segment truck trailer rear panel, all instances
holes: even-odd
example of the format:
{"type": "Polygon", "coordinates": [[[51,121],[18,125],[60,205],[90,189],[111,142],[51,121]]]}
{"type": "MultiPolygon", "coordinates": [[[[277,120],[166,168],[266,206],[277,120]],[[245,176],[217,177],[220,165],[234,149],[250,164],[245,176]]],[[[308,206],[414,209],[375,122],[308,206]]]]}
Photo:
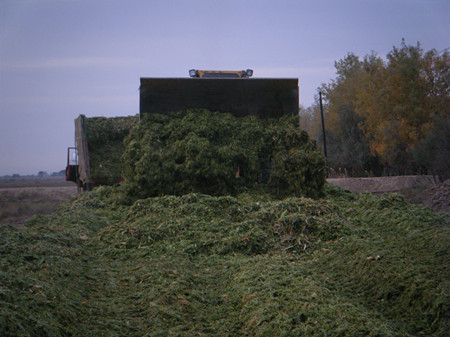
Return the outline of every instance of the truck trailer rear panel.
{"type": "Polygon", "coordinates": [[[229,113],[238,116],[254,115],[261,118],[278,118],[284,115],[298,113],[299,99],[298,79],[281,79],[229,78],[140,78],[140,117],[147,113],[158,113],[165,114],[172,111],[178,111],[190,109],[204,109],[229,113]]]}

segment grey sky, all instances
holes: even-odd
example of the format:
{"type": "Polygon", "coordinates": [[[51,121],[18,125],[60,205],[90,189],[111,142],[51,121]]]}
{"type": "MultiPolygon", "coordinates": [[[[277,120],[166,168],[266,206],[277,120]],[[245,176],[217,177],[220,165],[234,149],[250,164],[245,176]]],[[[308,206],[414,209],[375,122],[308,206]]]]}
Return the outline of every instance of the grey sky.
{"type": "Polygon", "coordinates": [[[41,170],[49,172],[59,171],[65,167],[66,147],[74,145],[74,119],[80,114],[91,116],[116,116],[137,114],[139,102],[138,91],[140,77],[188,77],[188,69],[254,69],[254,77],[299,77],[300,105],[311,106],[318,86],[334,77],[334,61],[341,59],[350,51],[362,57],[374,50],[382,57],[405,38],[407,44],[421,43],[424,50],[434,49],[441,50],[450,46],[450,0],[412,0],[268,1],[260,0],[221,1],[205,0],[178,1],[62,0],[0,0],[0,175],[13,174],[34,174],[41,170]]]}

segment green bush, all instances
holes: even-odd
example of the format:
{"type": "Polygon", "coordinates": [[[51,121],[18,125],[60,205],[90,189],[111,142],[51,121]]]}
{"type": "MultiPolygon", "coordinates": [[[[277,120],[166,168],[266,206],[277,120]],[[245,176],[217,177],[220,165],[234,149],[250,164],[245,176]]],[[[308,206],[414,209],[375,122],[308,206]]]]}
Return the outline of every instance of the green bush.
{"type": "Polygon", "coordinates": [[[298,117],[287,116],[278,120],[268,119],[264,120],[251,116],[240,118],[228,114],[201,110],[192,110],[185,112],[175,112],[168,115],[155,114],[146,116],[131,132],[125,140],[125,151],[123,155],[124,169],[124,187],[127,194],[141,198],[166,194],[180,195],[195,192],[217,195],[233,194],[250,189],[268,188],[275,194],[281,196],[295,194],[316,197],[322,192],[325,181],[325,162],[314,142],[310,141],[308,135],[299,128],[298,117]]]}

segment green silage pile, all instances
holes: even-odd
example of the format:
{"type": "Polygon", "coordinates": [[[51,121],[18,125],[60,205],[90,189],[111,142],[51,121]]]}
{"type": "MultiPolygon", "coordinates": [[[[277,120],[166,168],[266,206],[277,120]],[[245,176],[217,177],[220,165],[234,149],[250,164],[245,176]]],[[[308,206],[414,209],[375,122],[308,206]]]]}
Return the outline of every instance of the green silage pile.
{"type": "Polygon", "coordinates": [[[90,178],[96,180],[100,180],[104,183],[110,184],[116,182],[121,179],[123,163],[121,157],[124,151],[124,146],[123,141],[133,127],[138,121],[138,116],[134,116],[107,118],[105,117],[94,117],[85,119],[85,129],[88,145],[90,168],[90,178]]]}
{"type": "Polygon", "coordinates": [[[200,110],[190,110],[165,114],[148,114],[130,133],[125,142],[125,151],[122,158],[124,163],[124,190],[126,195],[135,199],[164,195],[182,195],[190,193],[203,193],[211,195],[233,195],[251,190],[264,191],[278,197],[285,197],[289,195],[319,197],[322,193],[325,182],[326,168],[324,157],[305,131],[300,129],[298,116],[285,116],[279,119],[261,119],[254,116],[235,117],[230,114],[200,110]]]}
{"type": "Polygon", "coordinates": [[[117,204],[117,187],[101,187],[68,203],[52,215],[35,217],[22,229],[0,227],[0,335],[9,336],[346,336],[446,336],[449,329],[449,216],[408,204],[400,195],[375,196],[368,194],[358,196],[327,185],[325,197],[317,200],[301,197],[274,199],[266,194],[245,193],[234,196],[213,196],[196,193],[179,196],[163,196],[137,200],[130,207],[117,204]]]}

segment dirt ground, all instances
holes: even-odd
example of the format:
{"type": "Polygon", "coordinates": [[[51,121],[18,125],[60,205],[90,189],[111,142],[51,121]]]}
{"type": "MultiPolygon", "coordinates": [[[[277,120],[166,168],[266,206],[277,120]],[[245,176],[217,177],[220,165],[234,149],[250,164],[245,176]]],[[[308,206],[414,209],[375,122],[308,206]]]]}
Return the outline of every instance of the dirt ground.
{"type": "Polygon", "coordinates": [[[340,187],[355,193],[368,192],[378,194],[396,192],[404,195],[409,202],[422,205],[430,208],[437,212],[443,212],[450,213],[450,180],[440,183],[434,176],[394,176],[390,177],[354,178],[336,178],[326,179],[329,183],[340,187]]]}
{"type": "Polygon", "coordinates": [[[27,178],[21,177],[19,178],[0,178],[0,225],[5,224],[16,226],[20,226],[24,224],[27,219],[34,215],[41,214],[48,214],[54,212],[62,202],[66,201],[77,195],[77,188],[74,183],[65,181],[64,177],[38,178],[27,178]]]}
{"type": "Polygon", "coordinates": [[[441,184],[437,184],[431,187],[413,195],[409,197],[409,201],[413,203],[421,204],[425,206],[429,207],[436,211],[441,212],[450,213],[450,179],[448,179],[441,184]]]}

